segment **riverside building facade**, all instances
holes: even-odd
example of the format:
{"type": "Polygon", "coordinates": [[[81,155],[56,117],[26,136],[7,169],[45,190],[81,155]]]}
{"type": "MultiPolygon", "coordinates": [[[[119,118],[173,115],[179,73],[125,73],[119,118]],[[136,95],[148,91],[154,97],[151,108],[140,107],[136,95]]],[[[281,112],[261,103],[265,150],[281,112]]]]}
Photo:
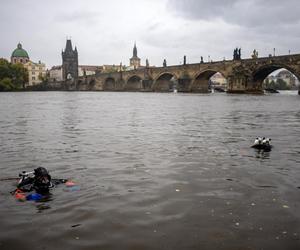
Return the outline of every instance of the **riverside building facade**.
{"type": "Polygon", "coordinates": [[[18,43],[17,48],[12,52],[11,59],[11,63],[13,64],[17,64],[17,63],[21,64],[27,69],[28,73],[28,83],[24,86],[32,86],[41,83],[46,76],[46,65],[40,61],[36,63],[30,60],[29,56],[26,50],[24,49],[23,48],[21,43],[18,43]]]}

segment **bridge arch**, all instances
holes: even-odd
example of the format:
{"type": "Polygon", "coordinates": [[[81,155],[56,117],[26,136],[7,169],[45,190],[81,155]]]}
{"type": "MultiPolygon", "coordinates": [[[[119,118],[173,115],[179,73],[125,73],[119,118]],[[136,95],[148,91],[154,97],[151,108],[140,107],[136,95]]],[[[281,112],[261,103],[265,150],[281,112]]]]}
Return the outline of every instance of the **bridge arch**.
{"type": "Polygon", "coordinates": [[[279,69],[285,69],[289,71],[293,74],[299,78],[299,74],[292,68],[286,65],[278,64],[273,64],[269,65],[266,65],[259,68],[254,71],[252,77],[253,75],[253,80],[257,82],[261,82],[270,74],[275,71],[279,69]]]}
{"type": "Polygon", "coordinates": [[[141,90],[143,86],[142,83],[142,79],[141,77],[137,75],[132,75],[134,76],[129,77],[127,81],[126,82],[124,89],[128,91],[137,91],[141,90]]]}
{"type": "Polygon", "coordinates": [[[175,74],[168,72],[163,72],[155,79],[153,85],[152,84],[152,89],[153,91],[166,92],[172,91],[177,86],[178,82],[178,78],[175,74]]]}
{"type": "Polygon", "coordinates": [[[252,77],[254,88],[261,89],[263,89],[264,85],[264,80],[272,73],[280,69],[289,71],[292,74],[299,80],[299,73],[297,72],[292,68],[287,65],[281,64],[271,64],[269,65],[265,65],[256,69],[257,70],[253,71],[252,77]]]}
{"type": "Polygon", "coordinates": [[[217,73],[219,72],[215,70],[208,69],[200,72],[196,74],[191,84],[190,89],[191,92],[206,93],[210,91],[210,78],[217,73]]]}
{"type": "Polygon", "coordinates": [[[116,89],[116,81],[113,77],[109,77],[105,79],[103,87],[103,90],[107,90],[112,91],[116,89]]]}

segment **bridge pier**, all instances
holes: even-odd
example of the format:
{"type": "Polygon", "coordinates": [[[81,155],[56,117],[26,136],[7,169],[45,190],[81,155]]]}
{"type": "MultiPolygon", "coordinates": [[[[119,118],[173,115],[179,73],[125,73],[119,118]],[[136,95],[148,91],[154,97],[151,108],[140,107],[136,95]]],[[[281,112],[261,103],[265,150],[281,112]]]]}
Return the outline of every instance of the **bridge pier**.
{"type": "Polygon", "coordinates": [[[246,93],[257,94],[262,94],[263,92],[262,84],[258,81],[253,79],[253,75],[249,68],[245,67],[245,65],[240,64],[233,68],[232,72],[228,76],[228,83],[227,92],[230,93],[239,93],[244,94],[242,93],[248,94],[246,93]]]}
{"type": "Polygon", "coordinates": [[[238,75],[231,75],[229,76],[228,77],[228,82],[227,93],[246,93],[247,81],[247,80],[244,76],[238,75]]]}
{"type": "Polygon", "coordinates": [[[122,91],[124,87],[125,84],[123,79],[121,78],[119,78],[115,83],[115,91],[122,91]]]}
{"type": "Polygon", "coordinates": [[[177,90],[179,92],[189,92],[189,88],[191,83],[191,79],[187,78],[180,78],[178,79],[177,90]]]}
{"type": "Polygon", "coordinates": [[[146,92],[150,92],[152,91],[151,87],[153,83],[153,81],[149,79],[146,79],[142,80],[142,91],[146,92]]]}
{"type": "Polygon", "coordinates": [[[251,77],[250,77],[246,75],[230,75],[228,78],[228,82],[227,93],[249,94],[262,94],[263,92],[262,83],[251,81],[251,77]]]}

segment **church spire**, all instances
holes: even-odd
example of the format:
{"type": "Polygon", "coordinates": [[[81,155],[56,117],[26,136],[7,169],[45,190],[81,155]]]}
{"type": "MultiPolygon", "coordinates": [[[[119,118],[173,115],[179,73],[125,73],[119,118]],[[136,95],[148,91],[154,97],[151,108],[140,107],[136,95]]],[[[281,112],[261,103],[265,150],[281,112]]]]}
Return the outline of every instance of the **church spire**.
{"type": "Polygon", "coordinates": [[[133,53],[133,57],[137,57],[137,52],[136,41],[134,44],[133,53]]]}
{"type": "Polygon", "coordinates": [[[131,66],[135,69],[139,68],[140,66],[140,58],[138,58],[137,54],[137,50],[136,43],[135,41],[133,51],[133,55],[131,59],[130,57],[130,66],[131,66]]]}

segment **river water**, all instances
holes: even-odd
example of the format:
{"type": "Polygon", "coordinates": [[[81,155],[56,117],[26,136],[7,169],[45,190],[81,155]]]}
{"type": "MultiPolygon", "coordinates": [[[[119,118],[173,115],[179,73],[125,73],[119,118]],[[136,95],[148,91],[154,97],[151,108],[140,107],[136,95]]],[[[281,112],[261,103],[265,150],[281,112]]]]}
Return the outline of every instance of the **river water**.
{"type": "Polygon", "coordinates": [[[105,250],[200,249],[284,249],[300,249],[300,99],[296,92],[286,92],[275,95],[183,94],[163,93],[72,92],[21,92],[17,93],[0,93],[0,169],[1,173],[0,190],[0,250],[29,249],[101,249],[105,250]],[[45,166],[53,177],[72,179],[78,186],[73,191],[62,184],[51,191],[51,196],[41,201],[18,202],[10,193],[16,186],[16,180],[6,179],[16,177],[20,171],[31,170],[39,166],[45,166]],[[257,136],[271,137],[274,146],[271,152],[261,152],[249,147],[257,136]]]}

